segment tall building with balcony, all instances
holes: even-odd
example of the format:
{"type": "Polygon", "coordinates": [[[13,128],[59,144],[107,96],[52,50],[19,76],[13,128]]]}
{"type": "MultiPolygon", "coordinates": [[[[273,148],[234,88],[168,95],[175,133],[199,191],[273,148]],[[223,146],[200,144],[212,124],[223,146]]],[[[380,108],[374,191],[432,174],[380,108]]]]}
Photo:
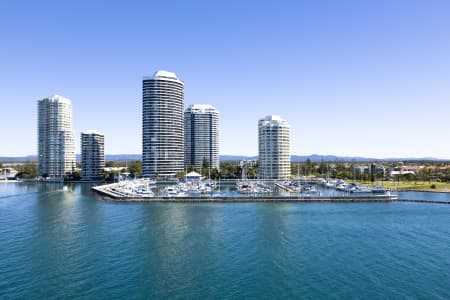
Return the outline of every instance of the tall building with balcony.
{"type": "Polygon", "coordinates": [[[54,95],[38,101],[38,172],[40,176],[55,178],[61,178],[67,174],[75,170],[75,146],[72,128],[72,105],[70,100],[58,95],[54,95]]]}
{"type": "Polygon", "coordinates": [[[198,170],[201,170],[205,161],[210,169],[219,169],[219,132],[218,134],[219,112],[213,106],[204,104],[195,104],[189,106],[184,115],[185,153],[185,168],[194,167],[198,170]]]}
{"type": "Polygon", "coordinates": [[[267,117],[260,119],[258,123],[259,139],[259,179],[285,179],[290,177],[290,172],[291,168],[290,163],[290,128],[286,121],[279,116],[267,116],[267,117]]]}
{"type": "Polygon", "coordinates": [[[81,134],[81,159],[82,171],[81,175],[83,180],[97,180],[101,178],[101,175],[105,166],[104,149],[104,135],[94,130],[87,130],[81,134]]]}
{"type": "Polygon", "coordinates": [[[142,137],[143,155],[143,177],[171,177],[175,176],[177,172],[184,170],[184,124],[183,120],[184,100],[184,83],[178,79],[175,73],[164,71],[158,71],[151,77],[144,77],[143,82],[143,133],[142,137]]]}

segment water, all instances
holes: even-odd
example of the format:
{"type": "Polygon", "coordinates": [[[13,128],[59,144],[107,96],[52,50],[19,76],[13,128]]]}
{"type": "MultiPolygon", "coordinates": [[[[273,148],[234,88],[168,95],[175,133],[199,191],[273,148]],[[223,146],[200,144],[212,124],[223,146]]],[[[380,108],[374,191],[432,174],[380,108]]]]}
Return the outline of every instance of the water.
{"type": "Polygon", "coordinates": [[[403,199],[420,200],[431,200],[441,202],[449,202],[450,200],[450,193],[428,192],[397,192],[399,193],[394,193],[400,196],[398,197],[403,199]]]}
{"type": "MultiPolygon", "coordinates": [[[[71,185],[66,193],[60,185],[0,184],[0,298],[40,299],[75,298],[103,299],[176,298],[200,299],[209,298],[259,298],[346,299],[350,298],[373,299],[397,298],[450,299],[450,205],[414,203],[286,203],[182,204],[178,203],[140,204],[122,204],[98,201],[87,185],[71,185]]],[[[427,200],[443,195],[426,193],[427,200]]]]}

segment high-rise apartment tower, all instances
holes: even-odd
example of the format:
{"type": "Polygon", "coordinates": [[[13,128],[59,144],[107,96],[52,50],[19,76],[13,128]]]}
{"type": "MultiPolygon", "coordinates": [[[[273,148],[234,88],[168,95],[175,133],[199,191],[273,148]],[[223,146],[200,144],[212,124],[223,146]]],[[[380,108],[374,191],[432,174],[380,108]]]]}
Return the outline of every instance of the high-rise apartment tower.
{"type": "Polygon", "coordinates": [[[104,149],[104,135],[99,133],[94,130],[87,130],[81,134],[81,154],[82,176],[82,180],[97,180],[101,178],[101,175],[105,166],[104,149]]]}
{"type": "Polygon", "coordinates": [[[185,168],[194,167],[198,170],[201,170],[205,161],[210,169],[219,169],[219,136],[218,131],[219,113],[212,105],[198,104],[190,105],[184,114],[185,142],[185,168]]]}
{"type": "Polygon", "coordinates": [[[75,169],[75,146],[72,128],[72,105],[70,100],[58,95],[54,95],[38,101],[38,172],[40,176],[55,178],[61,178],[75,169]]]}
{"type": "Polygon", "coordinates": [[[285,120],[278,116],[267,116],[267,117],[260,119],[258,123],[259,137],[259,179],[285,179],[290,177],[290,137],[289,126],[285,120]]]}
{"type": "Polygon", "coordinates": [[[143,154],[143,177],[171,177],[175,176],[177,172],[184,170],[184,124],[183,120],[184,98],[184,83],[178,79],[175,73],[164,71],[158,71],[151,77],[144,77],[143,82],[143,134],[142,138],[143,154]]]}

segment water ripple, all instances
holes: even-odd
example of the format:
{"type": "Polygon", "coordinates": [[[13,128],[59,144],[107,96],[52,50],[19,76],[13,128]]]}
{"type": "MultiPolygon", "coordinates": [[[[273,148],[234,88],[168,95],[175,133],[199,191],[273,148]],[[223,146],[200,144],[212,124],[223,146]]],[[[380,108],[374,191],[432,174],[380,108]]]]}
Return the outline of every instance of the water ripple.
{"type": "Polygon", "coordinates": [[[449,299],[450,259],[448,254],[450,206],[407,203],[345,204],[320,203],[302,204],[245,203],[225,204],[117,204],[96,200],[87,186],[71,186],[68,193],[60,192],[61,187],[11,185],[0,194],[0,298],[84,298],[107,299],[116,298],[137,299],[150,298],[173,299],[223,298],[228,299],[253,298],[284,299],[288,298],[319,299],[363,298],[368,299],[402,298],[449,299]]]}

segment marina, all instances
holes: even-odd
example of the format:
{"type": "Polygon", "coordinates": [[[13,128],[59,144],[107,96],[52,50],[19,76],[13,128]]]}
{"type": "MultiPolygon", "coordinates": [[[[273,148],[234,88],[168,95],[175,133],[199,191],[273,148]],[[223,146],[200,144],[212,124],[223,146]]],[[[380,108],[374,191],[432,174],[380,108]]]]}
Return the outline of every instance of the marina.
{"type": "Polygon", "coordinates": [[[220,186],[216,183],[210,180],[200,180],[177,183],[178,184],[159,184],[141,179],[135,180],[126,180],[116,183],[91,187],[92,190],[101,195],[103,200],[123,202],[211,202],[224,203],[247,202],[366,202],[395,201],[399,198],[390,192],[382,193],[374,193],[370,192],[358,193],[353,193],[326,188],[316,185],[310,183],[305,185],[289,185],[287,181],[281,183],[277,182],[267,183],[259,181],[242,180],[220,186]]]}

